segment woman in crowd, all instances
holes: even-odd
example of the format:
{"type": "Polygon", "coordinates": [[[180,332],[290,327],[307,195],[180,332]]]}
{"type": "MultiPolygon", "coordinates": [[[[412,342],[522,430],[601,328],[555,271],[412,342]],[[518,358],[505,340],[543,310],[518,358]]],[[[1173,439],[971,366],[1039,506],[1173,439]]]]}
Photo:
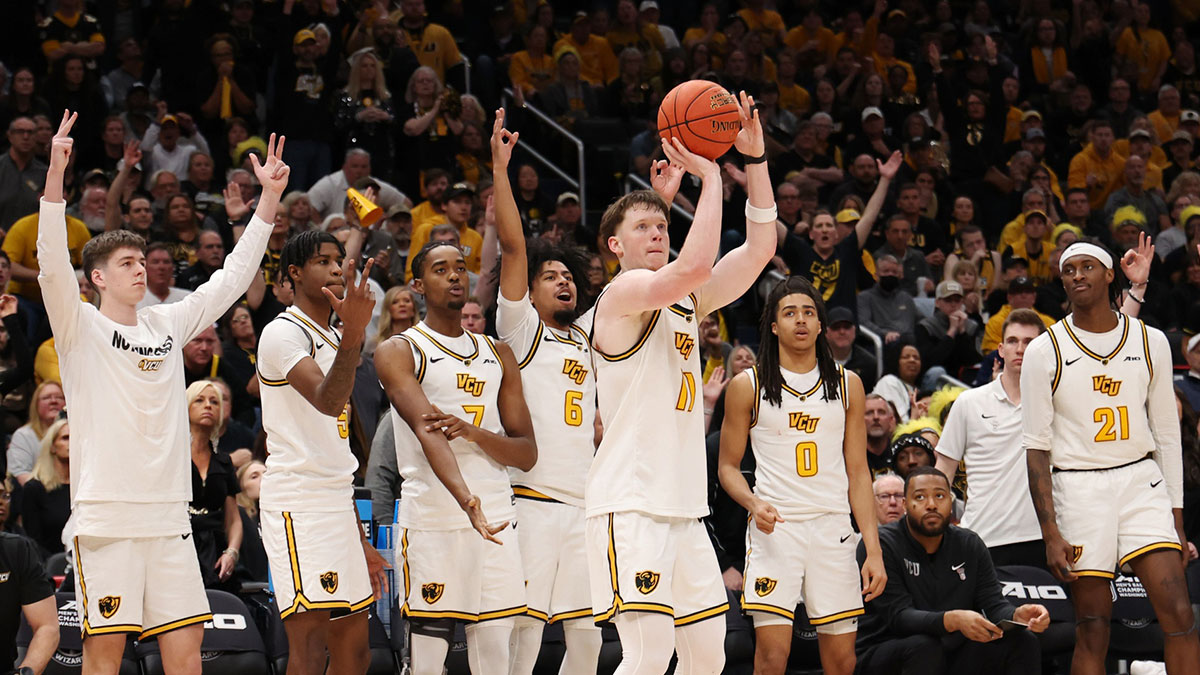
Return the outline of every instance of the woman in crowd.
{"type": "Polygon", "coordinates": [[[529,30],[525,39],[526,48],[512,55],[509,67],[509,77],[514,87],[520,86],[527,98],[537,93],[541,93],[554,79],[554,60],[548,52],[548,30],[540,24],[534,24],[529,30]]]}
{"type": "Polygon", "coordinates": [[[233,587],[230,582],[240,557],[243,529],[235,497],[240,489],[230,457],[216,451],[215,445],[223,420],[223,398],[220,391],[212,382],[202,380],[190,384],[186,391],[191,441],[192,476],[192,499],[189,506],[194,542],[206,588],[229,589],[233,587]]]}
{"type": "Polygon", "coordinates": [[[397,140],[397,155],[404,157],[420,157],[420,162],[404,162],[398,169],[408,172],[403,176],[402,189],[410,194],[418,194],[418,170],[433,168],[451,169],[453,164],[454,146],[454,137],[462,132],[463,124],[461,120],[462,107],[460,97],[446,95],[446,89],[434,70],[426,65],[416,69],[409,79],[405,94],[405,105],[398,107],[396,118],[403,131],[403,138],[397,140]]]}
{"type": "Polygon", "coordinates": [[[224,203],[222,192],[225,186],[214,179],[214,162],[211,156],[206,152],[197,150],[191,153],[188,164],[187,179],[181,182],[180,187],[183,192],[193,200],[199,218],[211,215],[218,218],[218,214],[224,203]]]}
{"type": "Polygon", "coordinates": [[[254,581],[266,581],[268,577],[268,564],[260,533],[259,499],[262,477],[266,470],[265,464],[256,459],[239,468],[236,475],[240,490],[236,499],[242,525],[243,537],[241,548],[241,564],[249,578],[254,581]]]}
{"type": "Polygon", "coordinates": [[[65,408],[66,402],[63,390],[59,383],[47,380],[35,389],[30,401],[27,422],[13,433],[6,456],[8,473],[15,477],[20,484],[24,485],[29,479],[40,450],[41,442],[47,431],[56,420],[60,411],[65,408]]]}
{"type": "Polygon", "coordinates": [[[26,532],[47,556],[64,551],[62,539],[63,530],[71,514],[69,441],[69,424],[65,418],[53,423],[47,430],[42,440],[40,451],[29,480],[24,485],[22,498],[21,513],[26,532]]]}
{"type": "Polygon", "coordinates": [[[242,381],[249,382],[255,377],[257,339],[250,310],[244,303],[237,303],[229,310],[220,322],[223,341],[222,359],[232,367],[242,381]]]}
{"type": "Polygon", "coordinates": [[[27,418],[30,396],[34,386],[34,352],[29,345],[22,319],[17,313],[17,298],[12,295],[1,295],[0,300],[0,398],[0,433],[6,434],[15,431],[27,418]]]}
{"type": "Polygon", "coordinates": [[[177,275],[196,262],[198,238],[202,228],[202,221],[191,198],[186,194],[180,193],[171,196],[167,201],[164,218],[165,231],[164,241],[170,248],[177,275]]]}
{"type": "Polygon", "coordinates": [[[345,148],[360,147],[371,153],[371,174],[385,180],[390,180],[393,172],[394,127],[395,113],[390,92],[385,81],[384,68],[375,52],[368,48],[355,52],[350,58],[350,75],[346,86],[341,92],[336,104],[335,124],[341,136],[345,148]]]}
{"type": "Polygon", "coordinates": [[[365,350],[369,353],[373,353],[376,346],[391,337],[399,334],[416,324],[419,320],[417,309],[411,290],[406,286],[393,286],[385,293],[382,305],[383,309],[378,321],[378,330],[376,334],[368,339],[365,350]]]}
{"type": "Polygon", "coordinates": [[[7,129],[10,122],[17,117],[32,117],[38,115],[49,115],[51,111],[49,102],[37,94],[36,80],[33,70],[25,65],[15,69],[12,75],[9,95],[5,97],[3,105],[0,109],[0,121],[3,129],[7,129]]]}
{"type": "Polygon", "coordinates": [[[218,137],[225,121],[236,115],[251,119],[255,113],[257,86],[252,68],[237,60],[237,41],[231,34],[218,33],[208,38],[204,45],[209,61],[198,73],[196,88],[197,93],[205,98],[199,102],[199,124],[203,133],[210,138],[218,137]]]}
{"type": "Polygon", "coordinates": [[[913,342],[904,337],[888,344],[884,350],[885,374],[877,383],[872,393],[880,395],[895,407],[900,417],[898,422],[908,422],[916,396],[922,365],[920,353],[913,342]]]}

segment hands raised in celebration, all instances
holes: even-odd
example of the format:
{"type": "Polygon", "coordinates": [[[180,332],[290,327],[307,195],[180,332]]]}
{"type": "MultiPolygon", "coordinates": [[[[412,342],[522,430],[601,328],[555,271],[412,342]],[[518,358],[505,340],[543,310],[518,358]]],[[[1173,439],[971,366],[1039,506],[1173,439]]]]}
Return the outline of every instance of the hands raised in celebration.
{"type": "Polygon", "coordinates": [[[281,159],[286,138],[280,135],[277,142],[276,135],[272,133],[269,139],[265,160],[261,163],[256,155],[251,155],[254,172],[264,190],[272,192],[277,195],[281,195],[286,187],[290,173],[290,167],[281,159]]]}

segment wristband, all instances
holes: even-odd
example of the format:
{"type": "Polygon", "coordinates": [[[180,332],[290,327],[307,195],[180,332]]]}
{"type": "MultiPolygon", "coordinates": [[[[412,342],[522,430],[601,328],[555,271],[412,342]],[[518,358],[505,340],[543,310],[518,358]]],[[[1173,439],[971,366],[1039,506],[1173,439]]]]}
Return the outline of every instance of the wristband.
{"type": "Polygon", "coordinates": [[[236,549],[228,548],[223,551],[223,554],[228,554],[232,556],[236,563],[240,558],[240,552],[236,549]]]}
{"type": "Polygon", "coordinates": [[[1144,298],[1139,298],[1131,292],[1127,292],[1127,297],[1131,299],[1140,305],[1144,304],[1145,301],[1144,298]]]}
{"type": "Polygon", "coordinates": [[[767,155],[764,150],[764,153],[757,157],[752,157],[743,155],[743,161],[745,165],[757,164],[767,162],[767,155]]]}
{"type": "Polygon", "coordinates": [[[773,202],[769,208],[761,208],[751,205],[749,199],[747,199],[745,209],[746,218],[751,222],[758,223],[774,223],[777,219],[777,207],[773,202]]]}

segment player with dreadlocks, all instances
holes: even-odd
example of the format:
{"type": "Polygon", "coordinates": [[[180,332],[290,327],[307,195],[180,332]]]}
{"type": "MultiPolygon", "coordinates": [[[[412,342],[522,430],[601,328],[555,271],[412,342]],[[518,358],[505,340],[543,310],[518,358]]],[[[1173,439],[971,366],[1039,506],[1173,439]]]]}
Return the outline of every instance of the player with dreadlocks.
{"type": "Polygon", "coordinates": [[[388,592],[383,572],[385,561],[363,536],[353,503],[353,476],[359,465],[349,447],[350,401],[361,348],[375,301],[366,281],[374,261],[368,259],[358,283],[354,283],[355,259],[342,264],[346,251],[334,236],[326,232],[305,231],[294,236],[284,245],[280,259],[280,282],[294,288],[294,304],[267,325],[260,341],[256,365],[261,383],[263,422],[269,456],[261,490],[262,535],[275,585],[276,599],[289,641],[289,672],[312,674],[324,672],[328,647],[330,670],[340,672],[365,672],[369,662],[367,606],[388,592]],[[340,332],[331,324],[334,312],[343,324],[340,332]]]}
{"type": "Polygon", "coordinates": [[[850,675],[854,670],[857,617],[863,613],[863,598],[869,601],[882,593],[887,580],[877,533],[870,474],[867,461],[863,387],[858,376],[835,363],[825,332],[828,316],[819,292],[803,277],[791,277],[778,283],[770,292],[760,326],[761,341],[757,367],[742,372],[727,386],[725,419],[721,431],[718,477],[724,490],[751,514],[755,526],[749,531],[742,606],[752,617],[756,633],[755,673],[783,675],[790,651],[795,607],[803,601],[812,624],[816,627],[822,667],[827,674],[850,675]],[[751,488],[740,469],[748,437],[756,458],[755,488],[751,488]],[[856,543],[849,516],[852,512],[860,528],[867,558],[857,575],[856,543]]]}

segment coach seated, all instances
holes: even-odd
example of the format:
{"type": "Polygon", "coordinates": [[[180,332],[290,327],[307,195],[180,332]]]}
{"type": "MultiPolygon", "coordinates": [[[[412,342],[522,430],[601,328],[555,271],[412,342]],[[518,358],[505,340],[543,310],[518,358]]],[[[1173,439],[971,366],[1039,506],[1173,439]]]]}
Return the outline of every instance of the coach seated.
{"type": "MultiPolygon", "coordinates": [[[[947,477],[932,467],[916,467],[909,474],[905,484],[905,517],[878,529],[888,581],[882,596],[868,603],[857,633],[858,673],[865,675],[899,673],[927,674],[984,672],[1011,675],[1032,675],[1040,672],[1041,655],[1037,639],[1031,632],[1045,631],[1051,617],[1043,605],[1027,604],[1015,608],[1004,598],[985,544],[975,533],[949,524],[953,497],[947,477]],[[1028,629],[1007,623],[1026,624],[1028,629]]],[[[860,543],[858,553],[860,565],[865,558],[865,550],[860,543]]]]}

